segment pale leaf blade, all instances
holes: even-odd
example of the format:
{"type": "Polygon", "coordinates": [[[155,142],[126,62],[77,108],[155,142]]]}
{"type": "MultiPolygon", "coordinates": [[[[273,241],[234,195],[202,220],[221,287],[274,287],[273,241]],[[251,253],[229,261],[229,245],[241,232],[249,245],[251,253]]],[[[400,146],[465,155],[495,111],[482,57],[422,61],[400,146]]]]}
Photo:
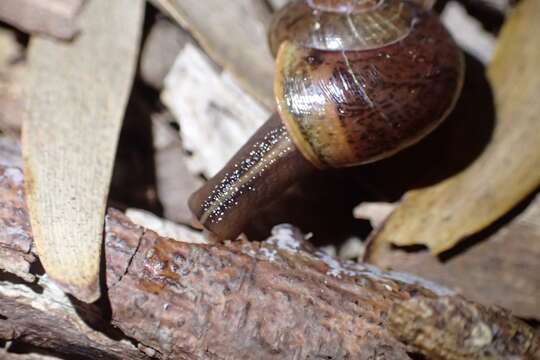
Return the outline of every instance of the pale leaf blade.
{"type": "Polygon", "coordinates": [[[99,298],[99,267],[105,208],[118,137],[135,70],[145,3],[140,0],[91,0],[80,17],[82,32],[73,43],[62,43],[47,39],[34,38],[29,48],[28,103],[23,128],[23,151],[27,198],[31,216],[31,223],[39,256],[48,275],[59,283],[65,291],[84,301],[90,302],[99,298]]]}

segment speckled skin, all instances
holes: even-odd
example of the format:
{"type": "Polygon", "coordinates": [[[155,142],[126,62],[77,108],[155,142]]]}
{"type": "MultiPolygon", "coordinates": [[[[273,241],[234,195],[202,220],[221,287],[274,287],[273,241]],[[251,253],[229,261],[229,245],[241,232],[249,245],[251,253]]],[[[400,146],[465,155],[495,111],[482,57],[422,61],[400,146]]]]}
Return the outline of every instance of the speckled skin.
{"type": "Polygon", "coordinates": [[[249,140],[235,155],[219,173],[213,177],[200,189],[189,198],[189,205],[198,222],[221,239],[234,239],[245,227],[250,220],[263,208],[280,195],[282,191],[299,179],[317,170],[301,154],[293,144],[278,115],[274,114],[249,140]]]}
{"type": "Polygon", "coordinates": [[[409,3],[412,26],[408,35],[394,43],[373,49],[333,51],[309,48],[291,41],[282,42],[277,59],[275,92],[280,114],[295,142],[306,158],[320,168],[351,166],[374,161],[388,156],[416,142],[436,127],[453,107],[462,86],[463,68],[462,54],[436,16],[409,3]]]}
{"type": "Polygon", "coordinates": [[[377,160],[390,155],[417,141],[440,123],[455,103],[462,83],[463,61],[461,53],[435,15],[418,5],[400,0],[299,0],[292,3],[279,12],[271,27],[270,45],[275,50],[279,46],[274,87],[278,111],[248,142],[221,171],[191,197],[189,204],[198,222],[221,239],[235,238],[262,208],[274,200],[289,186],[319,168],[350,166],[377,160]]]}

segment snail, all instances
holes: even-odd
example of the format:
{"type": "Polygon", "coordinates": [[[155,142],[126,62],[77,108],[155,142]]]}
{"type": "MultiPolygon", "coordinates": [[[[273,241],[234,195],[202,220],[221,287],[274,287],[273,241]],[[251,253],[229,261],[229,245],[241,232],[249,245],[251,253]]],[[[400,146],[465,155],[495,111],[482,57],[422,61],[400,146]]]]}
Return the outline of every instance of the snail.
{"type": "Polygon", "coordinates": [[[296,0],[277,12],[270,27],[269,43],[276,60],[274,87],[277,110],[226,165],[223,169],[190,197],[189,205],[197,221],[220,239],[232,239],[239,235],[258,210],[276,198],[293,183],[320,170],[360,165],[386,158],[419,141],[442,122],[455,105],[463,84],[464,62],[462,53],[435,14],[418,2],[399,0],[296,0]]]}

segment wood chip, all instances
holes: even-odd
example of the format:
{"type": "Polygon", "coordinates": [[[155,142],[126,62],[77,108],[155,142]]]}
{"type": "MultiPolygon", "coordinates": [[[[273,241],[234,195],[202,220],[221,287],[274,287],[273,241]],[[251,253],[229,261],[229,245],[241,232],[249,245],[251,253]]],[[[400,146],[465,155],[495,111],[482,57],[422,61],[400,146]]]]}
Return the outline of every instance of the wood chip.
{"type": "Polygon", "coordinates": [[[271,16],[270,10],[262,0],[238,0],[225,2],[221,0],[206,0],[202,2],[198,0],[151,0],[159,7],[190,32],[215,62],[232,73],[246,91],[252,95],[269,109],[276,108],[272,90],[273,68],[273,61],[267,43],[267,29],[271,16]]]}
{"type": "Polygon", "coordinates": [[[278,10],[284,6],[290,1],[288,0],[268,0],[268,1],[273,9],[274,10],[278,10]]]}
{"type": "Polygon", "coordinates": [[[178,131],[171,127],[168,121],[173,120],[172,114],[166,113],[154,115],[152,122],[152,132],[154,143],[157,190],[158,196],[163,208],[163,213],[164,217],[173,221],[185,224],[191,224],[193,216],[187,204],[189,196],[202,185],[202,179],[192,174],[189,170],[186,164],[186,160],[187,156],[184,150],[178,131]]]}
{"type": "Polygon", "coordinates": [[[353,213],[355,218],[360,219],[368,220],[373,228],[376,229],[380,227],[392,212],[396,209],[397,205],[393,203],[381,202],[363,202],[354,209],[353,213]]]}
{"type": "Polygon", "coordinates": [[[145,41],[141,54],[141,61],[140,70],[142,79],[148,84],[155,88],[161,90],[163,86],[164,79],[172,67],[177,56],[180,51],[187,43],[192,41],[191,36],[184,30],[175,24],[164,18],[158,18],[152,27],[148,36],[145,41]]]}
{"type": "Polygon", "coordinates": [[[186,226],[174,223],[174,222],[162,219],[147,211],[136,209],[129,209],[125,212],[127,217],[136,224],[143,227],[156,232],[159,236],[175,239],[180,239],[184,242],[196,244],[207,244],[209,243],[202,233],[194,231],[186,226]]]}
{"type": "Polygon", "coordinates": [[[540,185],[540,120],[538,122],[540,85],[540,73],[537,68],[540,61],[540,48],[535,40],[540,30],[540,2],[533,0],[524,0],[517,6],[502,32],[494,60],[489,69],[488,74],[494,93],[496,121],[491,141],[480,156],[465,170],[435,185],[409,192],[402,203],[389,219],[374,240],[371,260],[377,259],[376,251],[390,243],[403,246],[421,244],[428,246],[435,255],[451,248],[462,239],[483,229],[511,209],[540,185]]]}
{"type": "Polygon", "coordinates": [[[2,0],[0,3],[0,20],[4,21],[16,27],[25,32],[36,34],[42,34],[65,40],[72,39],[78,32],[80,28],[76,18],[85,0],[2,0]]]}
{"type": "Polygon", "coordinates": [[[33,39],[29,51],[28,109],[23,128],[23,153],[28,201],[32,226],[40,258],[49,276],[60,284],[65,291],[86,302],[92,302],[99,297],[99,267],[105,207],[119,132],[135,70],[145,2],[129,0],[92,0],[81,15],[82,34],[71,44],[61,43],[45,39],[33,39]]]}
{"type": "Polygon", "coordinates": [[[457,2],[451,1],[445,7],[441,15],[441,20],[450,32],[460,47],[485,64],[489,63],[492,58],[495,49],[496,39],[494,35],[482,28],[482,24],[476,19],[468,14],[464,6],[457,2]]]}
{"type": "Polygon", "coordinates": [[[180,122],[183,146],[194,155],[187,158],[187,165],[193,173],[201,173],[207,176],[216,174],[232,156],[268,117],[269,113],[241,89],[231,77],[226,72],[220,73],[202,51],[188,43],[178,56],[174,65],[165,81],[165,89],[161,96],[162,100],[180,122]]]}
{"type": "Polygon", "coordinates": [[[344,260],[355,260],[364,256],[365,250],[365,243],[359,238],[355,237],[351,237],[344,242],[339,248],[338,257],[344,260]]]}

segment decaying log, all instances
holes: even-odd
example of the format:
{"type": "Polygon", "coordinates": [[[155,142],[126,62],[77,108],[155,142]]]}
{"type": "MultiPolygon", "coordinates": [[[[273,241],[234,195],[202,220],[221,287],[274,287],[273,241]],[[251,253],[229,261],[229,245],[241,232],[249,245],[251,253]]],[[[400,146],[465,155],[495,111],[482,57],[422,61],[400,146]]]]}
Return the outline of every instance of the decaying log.
{"type": "Polygon", "coordinates": [[[63,360],[57,357],[42,354],[30,353],[22,353],[24,354],[9,352],[7,350],[0,348],[0,359],[5,360],[63,360]]]}
{"type": "Polygon", "coordinates": [[[231,359],[236,358],[320,358],[333,359],[354,358],[367,359],[377,355],[388,360],[408,358],[407,351],[417,351],[434,358],[462,359],[503,358],[513,355],[532,357],[537,349],[538,339],[532,330],[504,312],[483,307],[452,295],[445,289],[399,273],[382,273],[375,268],[357,264],[339,262],[304,245],[302,236],[286,225],[276,228],[272,237],[264,243],[232,242],[222,246],[194,245],[158,237],[155,233],[138,228],[140,241],[135,241],[133,226],[119,212],[109,212],[107,234],[109,295],[115,324],[131,337],[146,340],[145,344],[157,350],[166,358],[171,357],[231,359]],[[129,268],[124,268],[130,258],[129,268]]]}
{"type": "Polygon", "coordinates": [[[506,311],[486,311],[486,308],[460,299],[456,297],[447,297],[438,299],[414,298],[394,307],[389,317],[389,325],[390,331],[397,334],[400,339],[406,343],[416,347],[421,353],[426,354],[431,358],[454,359],[492,359],[529,358],[537,359],[540,355],[537,348],[529,354],[521,352],[523,348],[531,348],[532,343],[526,331],[512,321],[511,317],[506,311]]]}
{"type": "Polygon", "coordinates": [[[26,212],[24,194],[20,189],[20,184],[23,178],[22,171],[16,167],[0,168],[0,197],[2,200],[2,206],[0,206],[0,270],[10,273],[30,282],[35,281],[35,276],[30,273],[30,266],[35,261],[35,257],[31,252],[32,244],[33,240],[30,234],[30,226],[28,213],[26,212]]]}
{"type": "MultiPolygon", "coordinates": [[[[131,342],[117,341],[85,325],[76,314],[92,324],[108,329],[95,307],[70,300],[43,274],[34,285],[2,278],[0,282],[0,338],[16,340],[74,355],[120,359],[143,359],[148,356],[165,359],[302,359],[306,358],[341,359],[407,359],[416,351],[432,358],[455,359],[475,359],[540,358],[540,339],[533,329],[503,311],[474,304],[433,283],[401,273],[383,272],[372,266],[339,261],[312,248],[294,227],[283,225],[275,228],[272,236],[263,243],[240,241],[217,245],[185,243],[162,237],[133,223],[119,211],[109,210],[106,221],[105,248],[108,297],[112,312],[112,323],[123,331],[144,353],[136,353],[131,342]]],[[[21,198],[13,195],[23,193],[22,176],[6,176],[6,172],[16,173],[15,168],[1,168],[0,207],[12,215],[14,224],[23,223],[27,215],[21,198]]],[[[14,241],[10,232],[4,235],[3,245],[14,241]]],[[[22,227],[18,230],[30,239],[29,228],[22,227]]]]}
{"type": "Polygon", "coordinates": [[[96,324],[105,324],[97,308],[72,302],[47,276],[41,276],[38,282],[30,284],[19,283],[1,275],[0,280],[0,340],[12,340],[33,345],[56,353],[92,359],[98,358],[113,359],[127,359],[142,360],[148,358],[141,352],[132,343],[120,336],[114,338],[115,330],[109,327],[110,334],[95,330],[85,322],[91,320],[96,324]]]}

